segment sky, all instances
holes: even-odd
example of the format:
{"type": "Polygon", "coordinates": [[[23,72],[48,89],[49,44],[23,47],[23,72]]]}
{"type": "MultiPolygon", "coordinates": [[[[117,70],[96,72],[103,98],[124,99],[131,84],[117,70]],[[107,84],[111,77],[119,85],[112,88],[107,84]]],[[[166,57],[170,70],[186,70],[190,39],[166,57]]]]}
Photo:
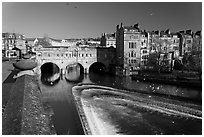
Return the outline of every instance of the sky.
{"type": "Polygon", "coordinates": [[[163,30],[170,29],[173,33],[181,30],[192,29],[194,32],[202,29],[202,2],[196,2],[192,3],[188,2],[174,2],[170,3],[166,2],[163,3],[159,2],[74,2],[35,2],[37,3],[29,2],[2,2],[2,32],[13,32],[23,34],[28,38],[33,37],[42,37],[46,35],[50,37],[59,39],[72,38],[83,38],[94,37],[92,38],[100,37],[102,33],[114,33],[116,29],[116,25],[120,24],[122,22],[124,26],[130,26],[139,23],[140,28],[147,31],[158,30],[163,30]]]}

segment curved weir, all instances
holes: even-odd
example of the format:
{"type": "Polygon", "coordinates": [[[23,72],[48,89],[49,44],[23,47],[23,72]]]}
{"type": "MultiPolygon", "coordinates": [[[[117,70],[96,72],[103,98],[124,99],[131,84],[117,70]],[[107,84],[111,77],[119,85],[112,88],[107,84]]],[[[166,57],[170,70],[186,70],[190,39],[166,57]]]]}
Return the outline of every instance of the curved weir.
{"type": "MultiPolygon", "coordinates": [[[[150,102],[139,102],[124,100],[125,98],[123,96],[119,96],[117,94],[122,94],[122,92],[119,92],[116,94],[112,90],[108,90],[107,95],[102,92],[103,88],[97,88],[89,89],[87,93],[84,97],[91,94],[90,100],[94,102],[90,103],[99,107],[96,111],[108,110],[108,115],[103,115],[102,118],[118,116],[113,119],[107,121],[110,122],[116,123],[116,125],[120,125],[122,130],[121,134],[189,134],[201,134],[202,120],[193,117],[187,118],[183,115],[188,114],[186,112],[182,115],[179,110],[179,117],[179,119],[173,115],[173,118],[170,114],[178,113],[178,111],[174,111],[168,112],[172,109],[165,109],[164,106],[168,106],[168,103],[172,103],[171,100],[180,102],[179,105],[191,103],[194,106],[198,107],[198,110],[201,110],[200,102],[201,98],[200,93],[202,91],[181,87],[173,86],[151,83],[136,81],[132,81],[128,78],[104,75],[100,74],[95,74],[93,73],[88,75],[83,75],[83,80],[74,82],[68,81],[62,76],[60,80],[54,85],[48,85],[44,84],[41,80],[39,80],[41,91],[43,96],[42,101],[50,106],[50,110],[49,110],[52,115],[52,120],[56,130],[57,134],[68,134],[75,135],[88,134],[84,132],[86,127],[82,123],[77,110],[79,106],[75,106],[75,102],[73,97],[72,90],[73,86],[76,86],[78,82],[84,83],[95,83],[97,86],[102,85],[111,87],[119,89],[128,89],[126,95],[135,97],[139,100],[144,99],[154,100],[155,98],[159,99],[163,99],[162,107],[157,106],[157,105],[153,107],[150,102]],[[143,126],[135,125],[134,127],[134,122],[132,126],[125,126],[124,123],[128,124],[128,120],[129,121],[134,121],[134,116],[138,116],[136,120],[143,126]],[[147,127],[153,129],[146,132],[144,132],[147,127]],[[186,127],[182,127],[182,130],[179,130],[183,124],[184,121],[186,127]],[[157,129],[156,127],[160,127],[164,128],[162,131],[157,129]],[[128,111],[124,111],[123,108],[128,106],[128,111]],[[130,113],[130,117],[124,113],[122,111],[130,113]],[[167,127],[168,123],[172,125],[170,129],[167,127]],[[111,100],[117,104],[108,104],[106,103],[111,103],[111,100]],[[136,126],[138,128],[137,133],[135,130],[136,126]],[[165,103],[165,99],[166,100],[171,101],[165,103]],[[161,111],[165,111],[164,115],[161,111]],[[143,120],[139,119],[143,116],[143,120]],[[146,103],[150,103],[150,104],[143,105],[146,103]],[[111,108],[106,108],[107,105],[111,108]],[[192,122],[195,127],[192,127],[192,122]],[[198,102],[194,102],[195,99],[198,102]],[[97,106],[101,104],[103,106],[97,106]],[[121,98],[114,98],[117,97],[121,98]]],[[[175,106],[175,108],[179,108],[181,106],[175,106]]],[[[106,134],[106,132],[102,132],[102,134],[106,134]]],[[[98,113],[95,117],[98,118],[98,113]]]]}

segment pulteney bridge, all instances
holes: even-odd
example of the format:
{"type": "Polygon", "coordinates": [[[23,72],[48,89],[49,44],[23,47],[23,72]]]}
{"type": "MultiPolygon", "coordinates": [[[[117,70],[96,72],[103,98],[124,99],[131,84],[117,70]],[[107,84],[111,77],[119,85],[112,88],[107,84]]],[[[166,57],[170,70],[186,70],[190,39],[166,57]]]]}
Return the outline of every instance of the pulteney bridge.
{"type": "Polygon", "coordinates": [[[65,71],[67,66],[78,63],[80,65],[84,73],[89,73],[91,68],[99,68],[106,72],[111,71],[112,67],[115,63],[115,49],[111,47],[112,48],[98,47],[60,47],[56,46],[42,47],[40,44],[36,49],[37,57],[36,55],[36,60],[38,63],[37,69],[38,67],[38,69],[42,66],[47,64],[45,63],[51,63],[56,64],[59,68],[60,70],[65,71]]]}

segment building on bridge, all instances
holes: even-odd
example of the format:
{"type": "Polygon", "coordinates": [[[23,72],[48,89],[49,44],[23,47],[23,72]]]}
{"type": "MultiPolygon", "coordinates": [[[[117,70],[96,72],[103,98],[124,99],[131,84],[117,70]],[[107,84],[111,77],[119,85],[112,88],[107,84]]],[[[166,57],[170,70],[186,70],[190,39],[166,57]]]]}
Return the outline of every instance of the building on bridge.
{"type": "Polygon", "coordinates": [[[43,47],[42,45],[38,45],[36,49],[36,60],[38,64],[38,70],[43,65],[50,62],[57,65],[62,71],[62,72],[66,70],[67,66],[78,63],[83,69],[84,74],[85,73],[89,73],[90,72],[90,68],[94,68],[96,66],[103,68],[105,72],[113,71],[113,69],[115,62],[115,49],[113,48],[92,47],[80,47],[76,46],[68,47],[51,46],[43,47]]]}
{"type": "Polygon", "coordinates": [[[19,55],[19,49],[21,53],[24,53],[26,49],[25,42],[25,36],[23,34],[13,33],[8,32],[6,33],[2,33],[2,55],[3,57],[14,58],[18,58],[22,55],[20,53],[19,55]],[[18,50],[16,50],[17,48],[18,50]]]}

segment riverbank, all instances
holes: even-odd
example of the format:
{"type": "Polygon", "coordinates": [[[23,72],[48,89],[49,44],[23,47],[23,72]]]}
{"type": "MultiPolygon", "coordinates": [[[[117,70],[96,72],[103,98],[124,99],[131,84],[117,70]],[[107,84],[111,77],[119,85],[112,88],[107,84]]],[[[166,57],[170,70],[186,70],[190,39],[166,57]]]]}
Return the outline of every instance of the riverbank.
{"type": "Polygon", "coordinates": [[[160,83],[162,84],[173,85],[186,87],[197,88],[202,88],[202,80],[198,79],[200,78],[194,74],[190,73],[187,74],[179,72],[176,72],[172,74],[163,74],[151,73],[147,73],[143,72],[145,73],[141,73],[138,75],[133,75],[131,76],[132,80],[137,80],[151,82],[160,83]]]}
{"type": "Polygon", "coordinates": [[[114,134],[127,135],[132,134],[136,135],[140,134],[144,135],[169,134],[201,134],[202,124],[202,106],[176,100],[169,99],[152,95],[143,94],[126,90],[120,90],[118,89],[90,84],[79,84],[71,89],[72,91],[78,111],[81,117],[81,121],[83,125],[86,132],[85,133],[89,135],[107,135],[114,134]],[[194,127],[191,126],[193,122],[194,127]]]}
{"type": "Polygon", "coordinates": [[[3,101],[2,108],[3,108],[2,115],[2,134],[5,135],[47,135],[56,134],[51,120],[51,116],[44,110],[44,108],[43,104],[41,100],[41,94],[35,77],[33,76],[25,75],[20,77],[16,79],[13,79],[13,77],[18,71],[13,69],[12,66],[12,62],[3,62],[2,65],[2,103],[3,101]]]}

